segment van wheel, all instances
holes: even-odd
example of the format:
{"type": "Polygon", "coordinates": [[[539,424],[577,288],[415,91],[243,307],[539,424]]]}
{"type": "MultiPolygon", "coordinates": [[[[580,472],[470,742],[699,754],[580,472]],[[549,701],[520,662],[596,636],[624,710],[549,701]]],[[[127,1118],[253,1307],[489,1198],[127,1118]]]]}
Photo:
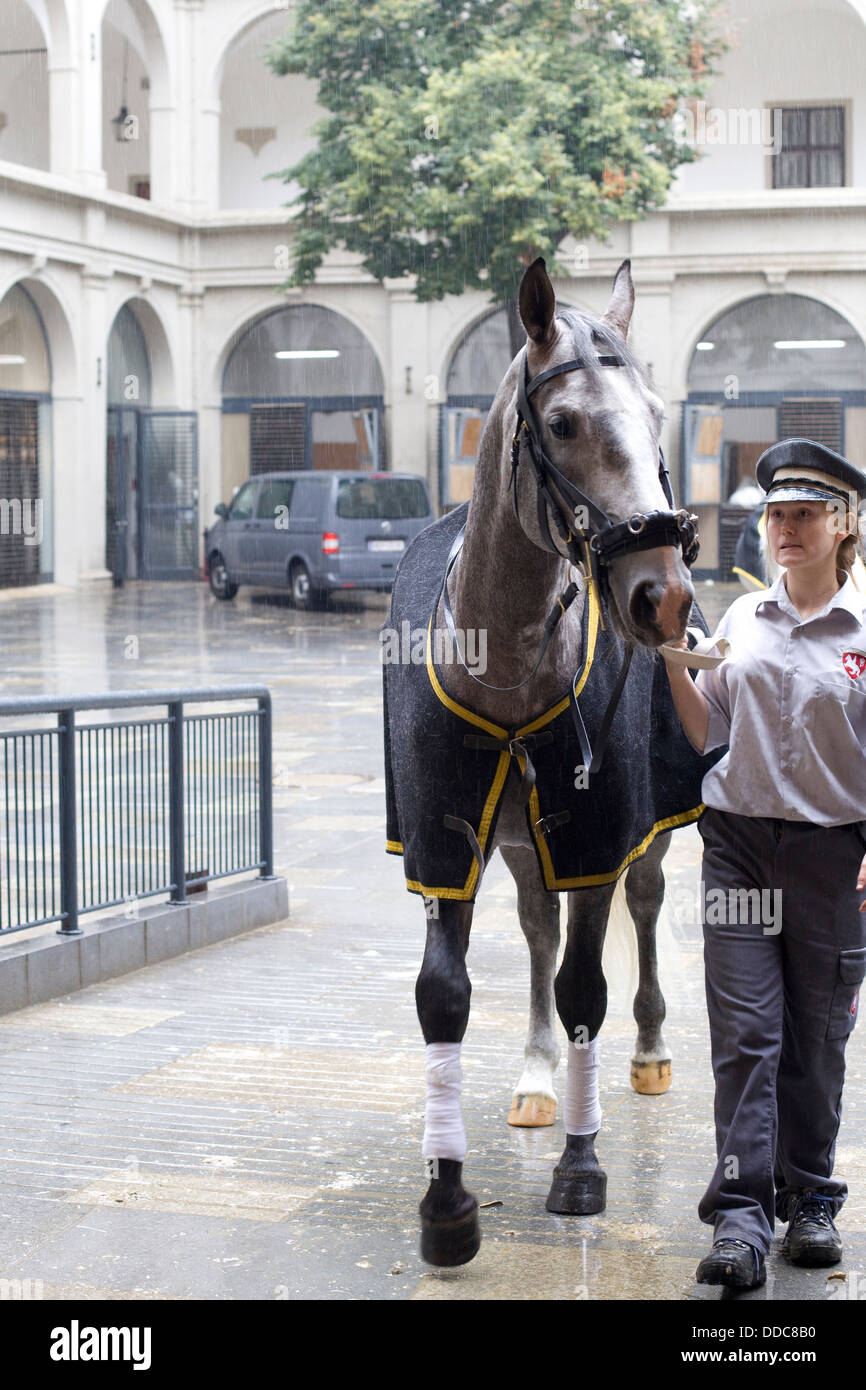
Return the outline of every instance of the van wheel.
{"type": "Polygon", "coordinates": [[[318,590],[314,589],[310,577],[309,571],[303,561],[298,560],[292,566],[290,574],[290,584],[292,599],[295,607],[302,611],[310,610],[319,604],[321,596],[318,590]]]}
{"type": "Polygon", "coordinates": [[[217,552],[209,558],[208,566],[209,582],[211,591],[218,600],[231,600],[237,595],[239,585],[230,579],[223,556],[217,552]]]}

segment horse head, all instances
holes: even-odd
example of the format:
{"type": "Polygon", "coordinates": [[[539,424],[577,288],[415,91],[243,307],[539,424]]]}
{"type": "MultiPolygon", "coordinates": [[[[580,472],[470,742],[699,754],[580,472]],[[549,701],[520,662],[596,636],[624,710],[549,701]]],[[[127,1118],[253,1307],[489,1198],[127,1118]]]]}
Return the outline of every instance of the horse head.
{"type": "Polygon", "coordinates": [[[683,637],[694,593],[683,554],[694,532],[685,512],[672,513],[662,482],[659,441],[665,409],[626,342],[634,303],[634,289],[628,259],[617,270],[609,305],[600,320],[568,309],[556,313],[555,295],[542,258],[527,268],[520,285],[519,310],[527,335],[526,347],[516,359],[519,432],[512,456],[514,507],[523,530],[536,545],[575,560],[579,541],[587,560],[594,549],[594,568],[603,577],[613,627],[628,642],[651,647],[683,637]],[[519,457],[528,450],[531,466],[518,469],[519,457]]]}

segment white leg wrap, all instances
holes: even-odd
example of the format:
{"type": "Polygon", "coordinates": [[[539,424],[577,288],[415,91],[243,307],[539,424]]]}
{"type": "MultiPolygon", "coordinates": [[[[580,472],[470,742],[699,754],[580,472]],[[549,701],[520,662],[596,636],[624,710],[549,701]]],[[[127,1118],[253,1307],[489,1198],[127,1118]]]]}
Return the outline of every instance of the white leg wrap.
{"type": "Polygon", "coordinates": [[[462,1075],[460,1043],[433,1043],[426,1046],[426,1107],[422,1154],[424,1158],[432,1157],[464,1161],[467,1145],[460,1104],[462,1075]]]}
{"type": "Polygon", "coordinates": [[[578,1135],[593,1134],[599,1130],[602,1116],[599,1099],[598,1076],[599,1054],[598,1037],[587,1045],[581,1047],[571,1042],[568,1046],[566,1089],[564,1105],[564,1126],[567,1134],[578,1135]]]}

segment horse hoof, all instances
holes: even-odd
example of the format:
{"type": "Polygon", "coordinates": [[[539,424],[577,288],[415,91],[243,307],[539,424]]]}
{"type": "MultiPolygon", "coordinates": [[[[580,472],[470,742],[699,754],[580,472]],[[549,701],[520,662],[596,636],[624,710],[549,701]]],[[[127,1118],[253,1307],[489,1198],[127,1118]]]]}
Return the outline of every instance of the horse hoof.
{"type": "Polygon", "coordinates": [[[557,1106],[556,1099],[541,1094],[516,1094],[513,1098],[508,1115],[508,1124],[515,1127],[542,1127],[554,1125],[557,1106]]]}
{"type": "Polygon", "coordinates": [[[656,1062],[642,1063],[631,1061],[631,1083],[636,1092],[643,1094],[663,1094],[669,1089],[672,1079],[672,1065],[670,1059],[656,1062]]]}
{"type": "Polygon", "coordinates": [[[557,1168],[554,1172],[551,1188],[546,1203],[546,1209],[552,1213],[582,1215],[596,1214],[605,1210],[607,1175],[603,1170],[597,1169],[575,1174],[561,1174],[557,1168]]]}
{"type": "Polygon", "coordinates": [[[472,1260],[480,1248],[481,1235],[477,1204],[466,1216],[450,1221],[435,1221],[422,1217],[422,1224],[420,1249],[422,1258],[427,1262],[437,1267],[451,1267],[466,1264],[472,1260]]]}

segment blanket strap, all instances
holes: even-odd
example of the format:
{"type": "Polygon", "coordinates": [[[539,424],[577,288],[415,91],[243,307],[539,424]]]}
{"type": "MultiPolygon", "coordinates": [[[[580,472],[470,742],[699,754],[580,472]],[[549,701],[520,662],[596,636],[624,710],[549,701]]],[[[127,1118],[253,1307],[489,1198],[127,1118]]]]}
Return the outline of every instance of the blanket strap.
{"type": "Polygon", "coordinates": [[[506,752],[512,757],[519,769],[519,759],[524,758],[524,768],[520,787],[522,804],[527,805],[536,782],[536,771],[530,755],[530,748],[542,746],[553,741],[553,733],[549,730],[543,730],[537,733],[522,736],[508,734],[505,738],[500,739],[478,735],[465,735],[463,742],[466,747],[506,752]]]}
{"type": "Polygon", "coordinates": [[[634,649],[630,645],[626,645],[618,678],[609,700],[596,741],[595,750],[591,746],[576,696],[576,688],[582,673],[582,669],[575,674],[570,694],[570,700],[573,722],[580,746],[583,765],[591,775],[600,769],[606,748],[609,733],[627,677],[634,649]]]}
{"type": "Polygon", "coordinates": [[[540,832],[546,836],[550,831],[560,825],[568,823],[571,819],[571,812],[566,810],[558,813],[553,813],[542,818],[535,822],[534,829],[536,834],[540,832]]]}
{"type": "Polygon", "coordinates": [[[464,834],[469,844],[478,865],[479,873],[479,884],[485,868],[484,856],[474,830],[470,823],[460,818],[450,815],[444,815],[443,822],[445,828],[456,830],[464,834]]]}

